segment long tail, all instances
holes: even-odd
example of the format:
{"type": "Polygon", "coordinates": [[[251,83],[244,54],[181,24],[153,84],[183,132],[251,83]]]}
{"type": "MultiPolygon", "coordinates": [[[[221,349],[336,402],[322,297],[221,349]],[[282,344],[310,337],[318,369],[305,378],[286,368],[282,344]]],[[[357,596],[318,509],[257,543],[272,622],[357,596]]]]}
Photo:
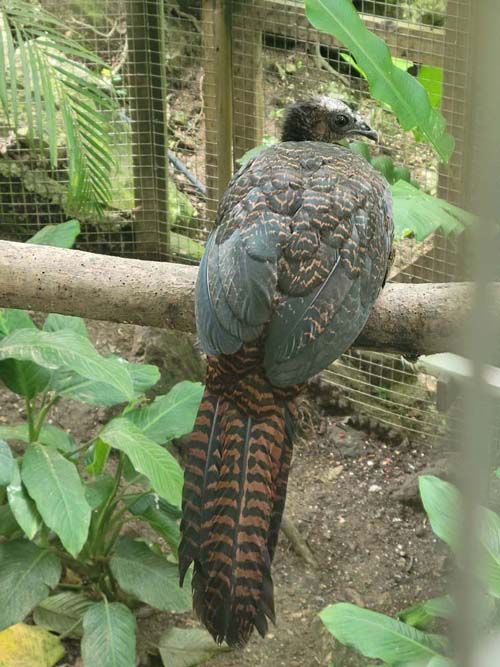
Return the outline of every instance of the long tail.
{"type": "Polygon", "coordinates": [[[183,500],[182,539],[179,550],[181,584],[190,565],[194,561],[193,598],[195,611],[217,642],[225,641],[230,645],[241,645],[247,642],[254,626],[263,637],[267,630],[267,619],[275,620],[273,589],[270,568],[276,545],[285,501],[287,481],[292,451],[293,402],[282,401],[277,404],[272,392],[255,392],[258,408],[251,417],[242,408],[239,400],[217,395],[207,388],[202,401],[190,445],[188,464],[186,468],[183,500]]]}

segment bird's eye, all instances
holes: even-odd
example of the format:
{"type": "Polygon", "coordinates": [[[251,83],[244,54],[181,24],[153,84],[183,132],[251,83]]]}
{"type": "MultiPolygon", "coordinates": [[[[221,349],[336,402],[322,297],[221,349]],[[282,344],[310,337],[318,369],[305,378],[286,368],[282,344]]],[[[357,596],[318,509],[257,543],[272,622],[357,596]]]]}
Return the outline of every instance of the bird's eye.
{"type": "Polygon", "coordinates": [[[341,114],[336,116],[335,121],[335,125],[340,128],[344,127],[349,124],[349,120],[348,116],[341,114]]]}

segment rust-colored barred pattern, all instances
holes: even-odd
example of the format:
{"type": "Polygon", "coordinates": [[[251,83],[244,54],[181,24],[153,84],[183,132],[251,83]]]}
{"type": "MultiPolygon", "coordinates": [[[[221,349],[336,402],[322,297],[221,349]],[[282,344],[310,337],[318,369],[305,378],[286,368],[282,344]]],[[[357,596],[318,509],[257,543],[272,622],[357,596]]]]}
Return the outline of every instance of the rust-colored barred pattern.
{"type": "Polygon", "coordinates": [[[238,172],[229,185],[219,207],[219,225],[208,241],[198,275],[196,299],[197,329],[202,348],[209,356],[206,389],[191,440],[183,497],[182,541],[179,549],[181,580],[194,561],[193,592],[195,611],[216,640],[235,645],[245,644],[254,627],[264,636],[268,619],[274,620],[273,587],[270,570],[280,527],[292,450],[294,399],[306,381],[344,352],[360,333],[385,278],[392,239],[391,195],[386,182],[366,161],[339,145],[305,141],[281,143],[265,150],[238,172]]]}
{"type": "Polygon", "coordinates": [[[189,461],[185,471],[182,530],[183,538],[179,552],[182,579],[191,561],[195,562],[193,583],[195,611],[217,641],[225,640],[230,644],[244,644],[255,626],[263,636],[267,629],[267,617],[274,621],[273,589],[270,568],[277,541],[286,494],[286,489],[292,451],[292,416],[295,412],[293,398],[303,387],[297,386],[275,391],[263,375],[261,346],[248,345],[235,355],[223,355],[209,360],[206,387],[189,447],[189,461]]]}

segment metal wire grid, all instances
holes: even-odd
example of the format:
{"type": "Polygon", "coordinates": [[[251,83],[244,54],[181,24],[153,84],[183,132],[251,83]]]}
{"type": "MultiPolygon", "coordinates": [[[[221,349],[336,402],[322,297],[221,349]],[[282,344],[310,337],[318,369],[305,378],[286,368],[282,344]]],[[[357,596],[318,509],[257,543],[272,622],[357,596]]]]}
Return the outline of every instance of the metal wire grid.
{"type": "MultiPolygon", "coordinates": [[[[387,41],[393,56],[408,60],[415,74],[423,64],[444,70],[443,107],[458,146],[450,168],[439,167],[431,149],[401,132],[389,113],[371,103],[365,84],[330,36],[318,33],[306,20],[302,1],[290,0],[232,0],[230,43],[225,42],[215,0],[194,2],[127,0],[65,2],[63,12],[54,0],[44,0],[43,4],[64,19],[109,65],[109,75],[120,99],[122,113],[113,122],[116,169],[114,179],[112,211],[105,221],[88,221],[80,246],[106,253],[197,262],[205,237],[213,224],[218,197],[229,175],[225,158],[231,149],[235,169],[243,154],[257,144],[278,139],[281,113],[288,102],[308,95],[331,94],[357,105],[382,133],[381,152],[410,167],[413,176],[427,191],[461,204],[463,195],[463,132],[467,120],[466,91],[469,0],[424,0],[355,0],[368,26],[387,41]],[[224,112],[226,123],[219,122],[224,112]]],[[[381,420],[416,433],[434,432],[441,418],[435,413],[432,382],[411,370],[401,374],[400,362],[393,357],[354,352],[343,356],[323,377],[341,388],[351,401],[381,420]],[[419,391],[411,399],[418,409],[408,412],[408,386],[419,391]],[[391,374],[400,380],[388,382],[391,374]]],[[[68,217],[55,196],[49,200],[21,180],[8,175],[0,159],[0,234],[5,238],[26,238],[44,224],[62,221],[68,217]]],[[[460,243],[437,234],[421,245],[409,240],[403,243],[391,278],[404,282],[445,281],[462,278],[465,270],[456,260],[460,243]]],[[[65,181],[62,167],[56,176],[59,184],[65,181]]],[[[16,151],[27,154],[28,148],[16,144],[16,151]]]]}
{"type": "MultiPolygon", "coordinates": [[[[469,3],[464,1],[448,2],[448,13],[442,0],[426,2],[354,2],[358,9],[377,13],[364,16],[369,27],[385,39],[395,57],[408,61],[408,67],[416,75],[423,65],[441,69],[443,73],[442,107],[457,142],[457,151],[449,168],[441,167],[429,147],[402,133],[389,114],[373,105],[364,82],[344,58],[343,52],[330,36],[318,33],[308,23],[301,3],[284,0],[237,0],[233,5],[233,58],[248,65],[236,70],[233,79],[234,118],[239,116],[234,128],[235,159],[239,158],[260,137],[269,142],[279,139],[279,121],[284,107],[292,100],[318,94],[338,96],[356,105],[382,133],[381,152],[410,168],[414,179],[427,191],[459,204],[463,201],[462,145],[466,111],[465,83],[467,78],[466,46],[469,3]],[[262,32],[262,43],[255,35],[262,32]]],[[[354,351],[346,354],[322,375],[323,380],[336,386],[344,397],[377,421],[422,437],[444,434],[445,420],[435,409],[436,381],[410,366],[403,370],[404,361],[396,356],[354,351]]],[[[443,282],[465,278],[466,269],[458,259],[464,240],[436,233],[422,244],[410,239],[398,245],[399,254],[390,278],[399,282],[443,282]]]]}

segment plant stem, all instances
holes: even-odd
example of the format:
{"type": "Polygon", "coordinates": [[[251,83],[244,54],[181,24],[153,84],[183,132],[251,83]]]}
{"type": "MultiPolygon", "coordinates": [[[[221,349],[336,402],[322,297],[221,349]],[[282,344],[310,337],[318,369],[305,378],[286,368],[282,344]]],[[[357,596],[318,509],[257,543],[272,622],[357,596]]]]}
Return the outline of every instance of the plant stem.
{"type": "Polygon", "coordinates": [[[42,401],[42,406],[38,414],[34,427],[35,439],[38,439],[40,431],[44,423],[46,417],[50,409],[60,400],[61,396],[57,394],[44,405],[46,396],[45,394],[42,401]]]}
{"type": "Polygon", "coordinates": [[[34,418],[33,409],[31,401],[28,397],[25,397],[25,405],[27,414],[29,433],[29,442],[31,443],[36,440],[35,433],[34,418]]]}
{"type": "Polygon", "coordinates": [[[95,535],[92,552],[95,557],[102,552],[105,539],[105,535],[101,534],[103,530],[103,524],[109,515],[109,511],[113,509],[113,502],[118,491],[121,479],[124,463],[124,457],[123,452],[119,452],[119,459],[114,478],[114,484],[113,489],[99,513],[95,526],[95,535]]]}
{"type": "Polygon", "coordinates": [[[59,588],[63,588],[71,590],[82,590],[84,586],[82,585],[84,584],[75,584],[62,582],[62,583],[57,584],[59,588]]]}

